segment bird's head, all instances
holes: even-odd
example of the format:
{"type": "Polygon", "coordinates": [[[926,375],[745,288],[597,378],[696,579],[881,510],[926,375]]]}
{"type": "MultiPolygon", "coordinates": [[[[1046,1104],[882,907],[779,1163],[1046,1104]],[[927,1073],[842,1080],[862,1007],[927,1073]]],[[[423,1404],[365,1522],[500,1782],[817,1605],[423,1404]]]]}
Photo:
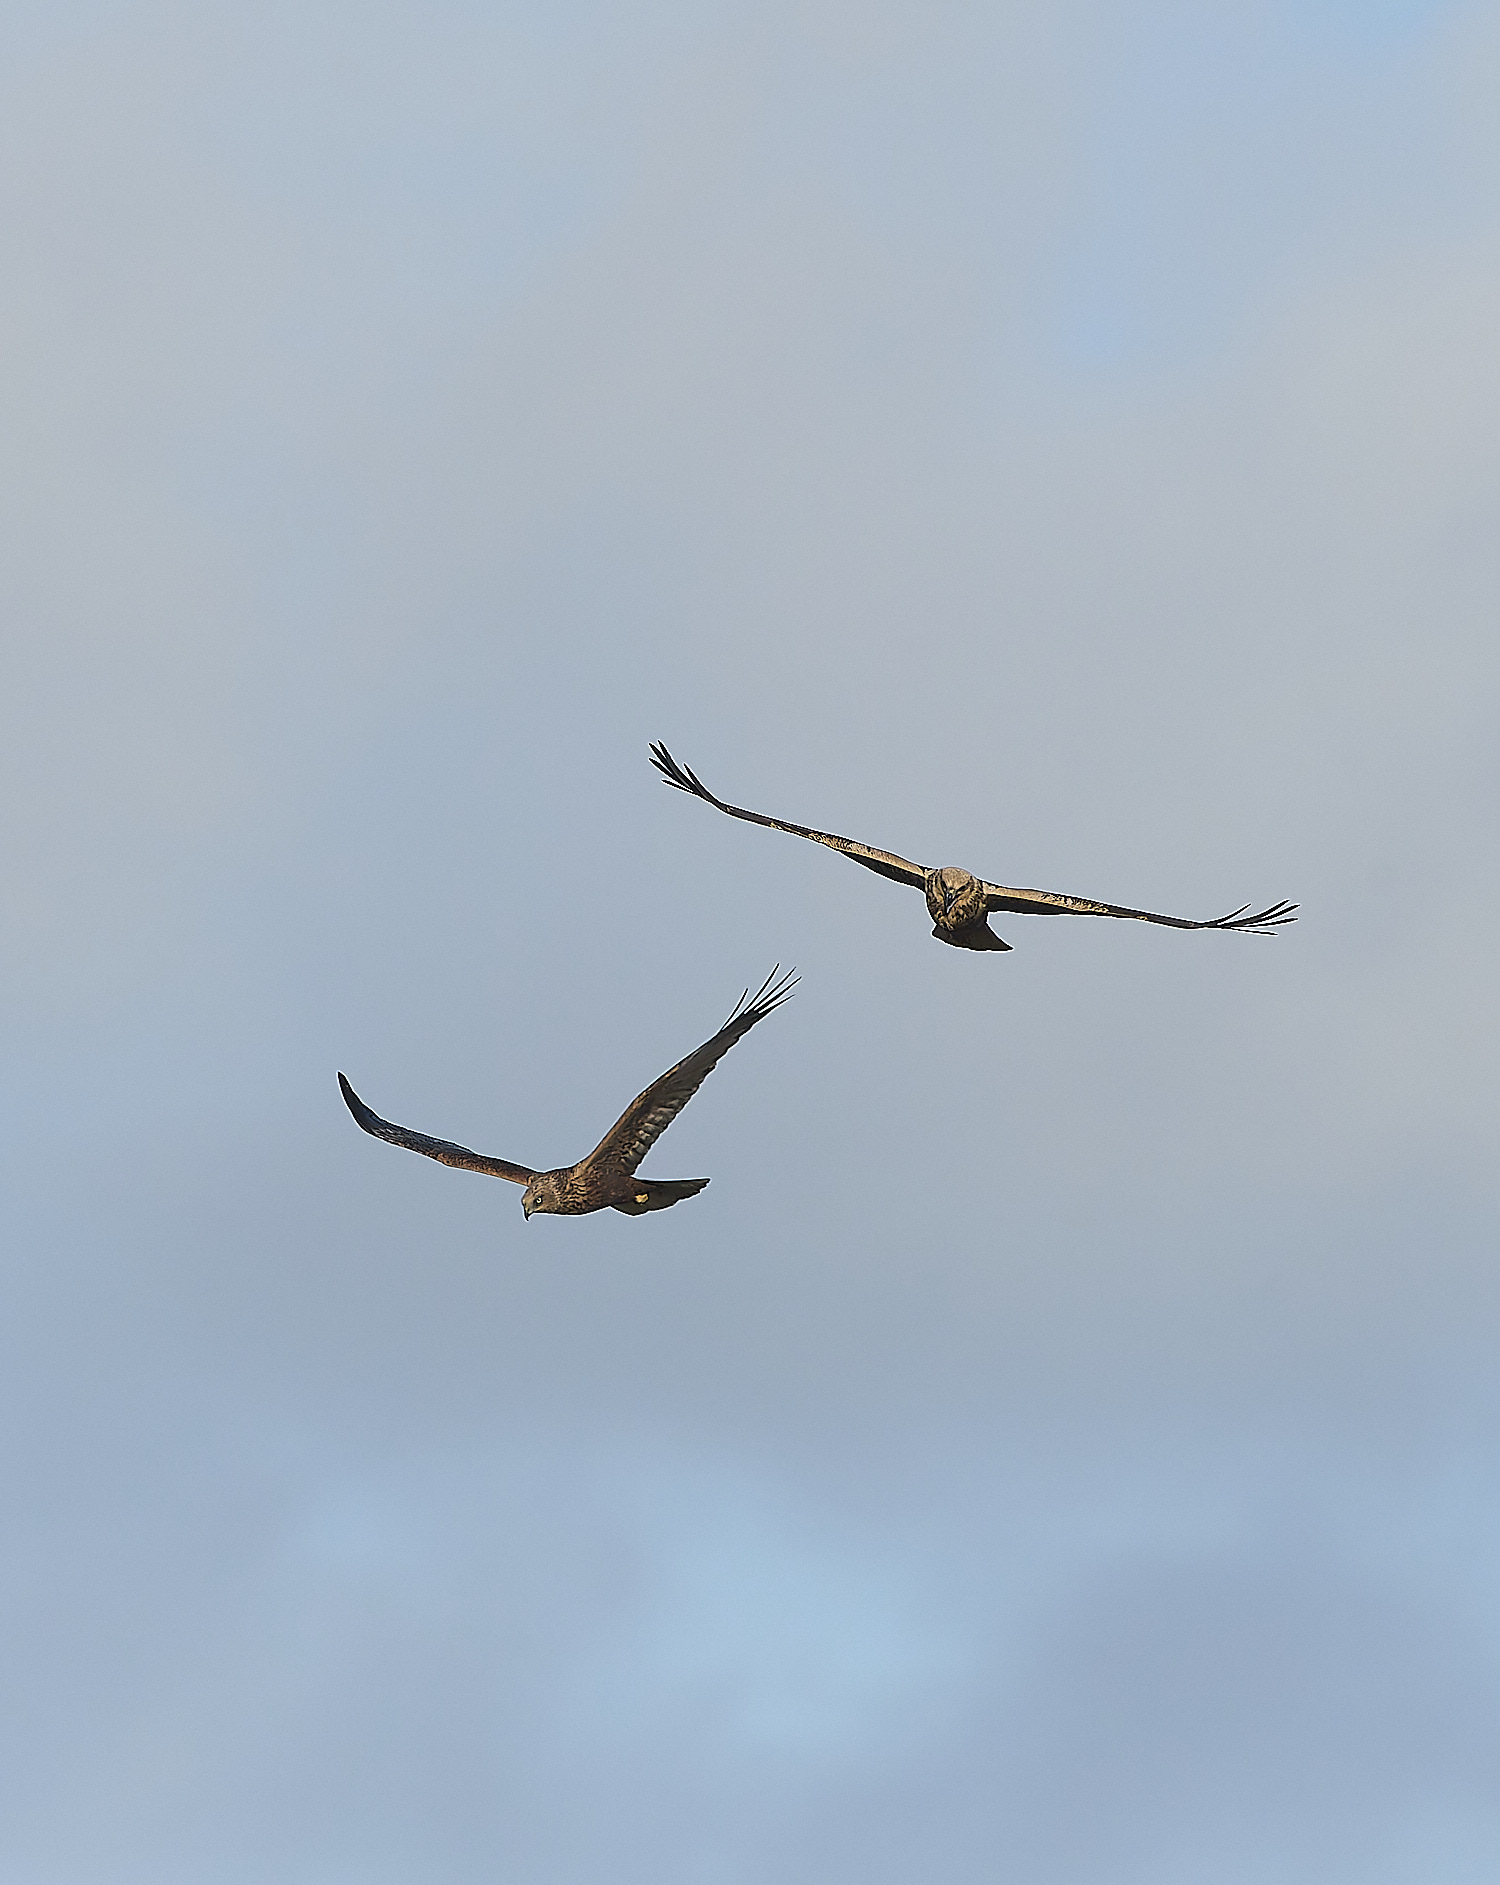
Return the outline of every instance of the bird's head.
{"type": "Polygon", "coordinates": [[[986,911],[981,883],[969,872],[961,867],[947,866],[934,870],[928,874],[925,888],[928,905],[934,920],[946,928],[963,926],[982,917],[986,911]]]}
{"type": "Polygon", "coordinates": [[[534,1212],[549,1213],[558,1210],[558,1196],[555,1173],[535,1173],[525,1188],[522,1199],[523,1213],[528,1220],[534,1212]]]}

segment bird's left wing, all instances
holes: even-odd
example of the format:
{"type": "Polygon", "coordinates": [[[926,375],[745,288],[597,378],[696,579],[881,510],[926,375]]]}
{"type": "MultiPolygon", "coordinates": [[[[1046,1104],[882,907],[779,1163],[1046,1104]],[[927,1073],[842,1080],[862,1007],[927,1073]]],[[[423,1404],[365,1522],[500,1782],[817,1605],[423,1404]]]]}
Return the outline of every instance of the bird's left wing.
{"type": "Polygon", "coordinates": [[[476,1171],[524,1185],[529,1184],[534,1174],[529,1168],[501,1159],[478,1154],[457,1144],[440,1140],[399,1126],[378,1116],[360,1099],[341,1071],[338,1076],[343,1097],[357,1124],[367,1133],[454,1167],[476,1171]]]}
{"type": "Polygon", "coordinates": [[[1002,887],[987,882],[983,884],[987,910],[1031,914],[1072,914],[1134,919],[1189,930],[1215,929],[1271,936],[1281,926],[1296,920],[1296,905],[1285,901],[1250,914],[1248,904],[1218,919],[1204,920],[1185,919],[1038,890],[1002,887]]]}
{"type": "Polygon", "coordinates": [[[689,1101],[713,1067],[748,1030],[788,999],[797,977],[793,972],[779,977],[779,964],[752,999],[747,990],[721,1030],[656,1080],[634,1100],[582,1165],[594,1168],[607,1167],[632,1176],[654,1143],[689,1101]]]}
{"type": "Polygon", "coordinates": [[[784,832],[805,837],[830,847],[865,867],[894,881],[920,889],[925,886],[926,874],[923,867],[898,856],[860,842],[730,805],[714,796],[689,768],[676,761],[663,744],[655,744],[650,749],[652,763],[670,785],[698,797],[726,814],[784,832]]]}

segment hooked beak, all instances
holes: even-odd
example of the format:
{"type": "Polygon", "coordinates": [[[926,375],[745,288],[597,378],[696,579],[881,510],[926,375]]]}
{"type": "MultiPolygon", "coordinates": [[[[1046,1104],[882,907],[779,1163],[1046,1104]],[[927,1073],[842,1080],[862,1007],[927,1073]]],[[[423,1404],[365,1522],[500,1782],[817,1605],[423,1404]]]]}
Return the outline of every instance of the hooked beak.
{"type": "Polygon", "coordinates": [[[527,1221],[532,1213],[532,1207],[529,1201],[523,1198],[523,1213],[527,1221]]]}

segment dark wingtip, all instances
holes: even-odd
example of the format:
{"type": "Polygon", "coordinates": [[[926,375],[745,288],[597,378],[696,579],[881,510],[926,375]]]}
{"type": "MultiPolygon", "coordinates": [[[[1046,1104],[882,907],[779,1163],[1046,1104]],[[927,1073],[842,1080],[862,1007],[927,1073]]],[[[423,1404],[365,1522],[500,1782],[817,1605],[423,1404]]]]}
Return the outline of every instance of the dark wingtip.
{"type": "Polygon", "coordinates": [[[1288,901],[1283,901],[1250,915],[1245,914],[1249,907],[1247,904],[1206,926],[1239,933],[1272,936],[1278,933],[1280,927],[1297,920],[1298,905],[1288,901]]]}
{"type": "Polygon", "coordinates": [[[669,785],[689,793],[717,806],[719,802],[690,769],[676,761],[663,743],[652,743],[649,748],[652,763],[669,785]]]}
{"type": "Polygon", "coordinates": [[[677,763],[663,743],[652,743],[649,747],[651,763],[664,778],[667,783],[679,789],[691,791],[691,788],[677,763]]]}
{"type": "Polygon", "coordinates": [[[748,1016],[750,1025],[763,1018],[792,997],[792,992],[801,977],[791,968],[783,976],[778,962],[752,998],[747,988],[742,994],[724,1025],[728,1026],[748,1016]]]}
{"type": "Polygon", "coordinates": [[[341,1092],[348,1109],[358,1125],[368,1132],[372,1132],[373,1128],[370,1122],[378,1120],[378,1116],[361,1100],[344,1074],[340,1070],[338,1077],[341,1092]]]}
{"type": "Polygon", "coordinates": [[[1248,915],[1249,905],[1244,905],[1222,917],[1200,926],[1242,934],[1275,935],[1281,926],[1296,920],[1297,905],[1287,902],[1282,902],[1248,915]]]}

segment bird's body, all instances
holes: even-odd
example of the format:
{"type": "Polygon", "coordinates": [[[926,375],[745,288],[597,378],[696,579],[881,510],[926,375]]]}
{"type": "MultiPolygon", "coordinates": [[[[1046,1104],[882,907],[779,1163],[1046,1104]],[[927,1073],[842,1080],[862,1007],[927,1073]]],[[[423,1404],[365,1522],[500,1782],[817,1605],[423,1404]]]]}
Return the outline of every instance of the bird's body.
{"type": "Polygon", "coordinates": [[[945,866],[926,873],[923,886],[928,910],[933,919],[933,935],[940,940],[971,949],[1009,949],[1007,945],[988,928],[985,888],[982,882],[960,866],[945,866]]]}
{"type": "Polygon", "coordinates": [[[532,1175],[522,1202],[527,1214],[585,1215],[607,1207],[635,1216],[667,1207],[701,1190],[710,1182],[706,1178],[674,1181],[646,1180],[622,1172],[585,1170],[588,1162],[532,1175]]]}
{"type": "Polygon", "coordinates": [[[572,1166],[541,1171],[471,1151],[455,1143],[434,1139],[383,1119],[364,1104],[342,1073],[338,1076],[343,1097],[357,1123],[366,1132],[449,1165],[493,1175],[524,1186],[523,1209],[528,1219],[532,1214],[585,1215],[608,1207],[632,1216],[666,1208],[704,1189],[709,1179],[667,1180],[640,1178],[636,1170],[656,1140],[687,1103],[723,1054],[757,1023],[789,997],[795,975],[780,977],[774,969],[753,999],[746,992],[720,1031],[640,1093],[592,1152],[572,1166]]]}
{"type": "Polygon", "coordinates": [[[927,868],[894,854],[855,841],[729,805],[712,794],[690,769],[679,764],[661,744],[651,747],[652,762],[670,785],[699,798],[728,815],[822,843],[888,879],[922,890],[933,922],[932,936],[953,946],[976,951],[1009,951],[1011,946],[990,929],[987,916],[998,911],[1038,915],[1072,914],[1126,918],[1187,930],[1223,930],[1272,935],[1282,925],[1295,920],[1295,904],[1279,903],[1249,915],[1247,905],[1218,919],[1195,921],[1051,892],[1006,887],[987,882],[959,866],[927,868]]]}

